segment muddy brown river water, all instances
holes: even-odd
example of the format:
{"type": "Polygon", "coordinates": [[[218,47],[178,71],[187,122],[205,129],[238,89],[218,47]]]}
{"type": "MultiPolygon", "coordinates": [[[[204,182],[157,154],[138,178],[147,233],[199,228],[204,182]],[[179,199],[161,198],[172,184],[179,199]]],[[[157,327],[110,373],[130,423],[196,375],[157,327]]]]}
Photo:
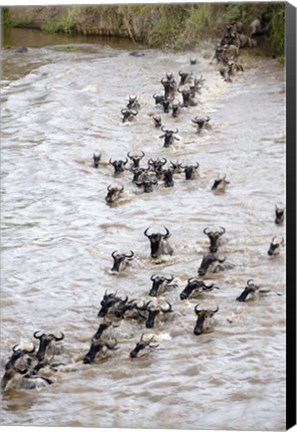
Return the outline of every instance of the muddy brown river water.
{"type": "Polygon", "coordinates": [[[245,70],[228,83],[224,83],[212,58],[214,43],[206,43],[198,51],[173,53],[139,47],[146,54],[136,59],[128,53],[139,48],[127,42],[98,39],[66,40],[76,50],[60,51],[63,42],[45,41],[34,32],[34,44],[22,39],[29,48],[28,53],[18,54],[6,49],[2,53],[1,127],[2,227],[1,341],[1,374],[14,344],[34,342],[33,332],[65,333],[63,353],[57,359],[65,364],[55,372],[47,372],[54,384],[40,390],[14,390],[2,394],[2,426],[70,426],[109,428],[285,430],[285,326],[286,320],[285,247],[277,257],[269,257],[267,253],[272,237],[285,235],[285,225],[277,226],[274,222],[275,205],[285,206],[285,70],[275,59],[257,55],[257,51],[243,52],[240,58],[245,70]],[[120,347],[108,357],[89,366],[82,362],[101,319],[96,317],[105,291],[148,301],[152,274],[173,275],[177,287],[159,297],[160,304],[172,303],[173,312],[167,321],[157,323],[153,329],[146,329],[141,322],[124,320],[112,329],[120,347]],[[161,180],[151,193],[144,193],[131,182],[132,174],[127,170],[116,179],[108,159],[124,159],[128,152],[145,154],[140,166],[145,166],[150,158],[167,158],[168,162],[200,163],[198,180],[186,181],[183,173],[174,175],[174,188],[165,188],[161,180]],[[151,95],[164,91],[159,80],[170,71],[178,82],[181,69],[206,78],[196,107],[183,108],[178,119],[163,113],[151,95]],[[205,283],[215,283],[220,289],[181,301],[179,295],[190,277],[198,277],[197,270],[210,242],[202,231],[207,227],[216,229],[221,226],[227,229],[218,253],[234,266],[230,270],[204,276],[205,283]],[[152,232],[164,232],[164,225],[170,230],[173,254],[154,261],[150,256],[149,242],[143,233],[148,226],[152,232]],[[194,307],[198,302],[201,307],[218,308],[213,328],[199,336],[193,333],[196,318],[194,307]],[[147,357],[131,359],[129,354],[142,333],[155,336],[158,346],[147,357]],[[116,250],[123,252],[134,250],[135,258],[122,274],[111,274],[111,253],[116,250]],[[163,147],[162,133],[153,126],[153,114],[160,114],[166,129],[178,129],[178,141],[168,148],[163,147]],[[127,103],[129,94],[137,94],[142,108],[132,122],[122,123],[121,110],[127,103]],[[257,299],[241,303],[236,300],[250,278],[268,293],[257,299]],[[106,205],[105,196],[110,184],[124,185],[123,197],[116,206],[106,205]],[[212,128],[198,134],[191,120],[198,114],[209,115],[212,128]],[[225,193],[215,194],[210,188],[219,173],[230,181],[225,193]],[[92,155],[102,153],[102,162],[97,170],[92,166],[92,155]],[[197,56],[197,64],[189,65],[191,56],[197,56]]]}

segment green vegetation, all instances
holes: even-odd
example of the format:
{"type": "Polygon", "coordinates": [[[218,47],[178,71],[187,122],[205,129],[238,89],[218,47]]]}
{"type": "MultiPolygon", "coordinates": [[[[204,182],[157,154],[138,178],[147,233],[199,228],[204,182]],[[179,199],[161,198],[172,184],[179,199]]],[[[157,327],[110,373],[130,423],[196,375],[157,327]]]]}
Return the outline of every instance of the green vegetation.
{"type": "Polygon", "coordinates": [[[41,27],[41,30],[49,33],[54,33],[61,32],[69,34],[75,32],[75,28],[72,15],[70,10],[64,14],[61,18],[55,21],[56,20],[50,20],[43,23],[41,27]]]}
{"type": "MultiPolygon", "coordinates": [[[[49,14],[48,19],[43,19],[42,30],[47,32],[80,33],[88,35],[101,35],[126,37],[136,42],[142,42],[152,47],[168,47],[172,49],[194,48],[202,39],[219,38],[224,31],[226,23],[234,21],[240,21],[244,24],[246,35],[250,32],[249,24],[256,18],[261,18],[264,26],[269,32],[265,39],[270,46],[274,54],[280,58],[284,56],[285,26],[285,2],[267,2],[243,3],[236,2],[232,3],[200,3],[134,4],[83,6],[72,6],[61,8],[58,14],[49,14]]],[[[15,13],[9,12],[15,8],[3,8],[4,26],[29,26],[34,9],[28,7],[24,9],[29,13],[18,14],[16,19],[15,13]]]]}
{"type": "Polygon", "coordinates": [[[72,45],[61,45],[59,46],[51,47],[48,49],[54,50],[52,51],[65,52],[73,52],[78,50],[78,48],[72,45]]]}

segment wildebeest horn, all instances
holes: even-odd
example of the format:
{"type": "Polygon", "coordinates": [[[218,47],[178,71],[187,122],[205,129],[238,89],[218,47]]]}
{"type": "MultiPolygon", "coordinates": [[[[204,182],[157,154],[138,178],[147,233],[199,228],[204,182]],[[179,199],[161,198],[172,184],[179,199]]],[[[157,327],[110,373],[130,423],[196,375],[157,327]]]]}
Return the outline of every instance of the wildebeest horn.
{"type": "Polygon", "coordinates": [[[150,278],[150,280],[154,281],[156,279],[157,275],[155,274],[153,274],[150,278]]]}
{"type": "Polygon", "coordinates": [[[222,263],[228,258],[226,257],[222,258],[224,259],[218,259],[219,262],[222,263]]]}
{"type": "Polygon", "coordinates": [[[211,232],[208,227],[204,229],[203,232],[203,233],[207,235],[211,232]],[[207,231],[208,229],[208,233],[207,231]]]}
{"type": "Polygon", "coordinates": [[[130,110],[130,111],[134,116],[138,115],[138,111],[136,110],[130,110]]]}
{"type": "Polygon", "coordinates": [[[179,132],[179,129],[177,128],[176,127],[176,131],[172,132],[175,134],[179,132]]]}
{"type": "Polygon", "coordinates": [[[144,235],[148,237],[150,236],[147,234],[147,233],[150,228],[149,226],[144,232],[144,235]]]}
{"type": "Polygon", "coordinates": [[[50,335],[56,340],[54,341],[60,341],[64,339],[65,337],[65,336],[63,332],[59,332],[62,334],[60,335],[62,336],[58,337],[54,335],[50,335]]]}
{"type": "Polygon", "coordinates": [[[166,132],[166,130],[164,126],[161,126],[161,131],[166,132]]]}
{"type": "Polygon", "coordinates": [[[253,279],[249,279],[247,282],[248,287],[249,286],[254,285],[253,281],[252,283],[253,279]]]}
{"type": "Polygon", "coordinates": [[[116,250],[112,252],[111,256],[114,258],[115,258],[115,254],[117,253],[117,250],[116,250]]]}
{"type": "Polygon", "coordinates": [[[141,152],[141,156],[139,157],[143,158],[145,155],[145,154],[142,150],[141,152]]]}
{"type": "Polygon", "coordinates": [[[18,350],[16,349],[18,346],[18,344],[17,344],[13,346],[12,349],[13,352],[16,352],[18,350]]]}
{"type": "Polygon", "coordinates": [[[200,165],[197,161],[195,168],[197,169],[200,165]]]}
{"type": "Polygon", "coordinates": [[[161,164],[164,165],[167,163],[167,159],[166,158],[162,158],[162,162],[160,159],[161,164]]]}
{"type": "Polygon", "coordinates": [[[112,159],[110,157],[109,162],[111,164],[113,164],[112,159]]]}
{"type": "Polygon", "coordinates": [[[120,192],[123,192],[124,190],[124,186],[121,186],[120,192]]]}
{"type": "Polygon", "coordinates": [[[190,278],[186,281],[189,283],[197,282],[199,281],[195,278],[190,278]]]}
{"type": "Polygon", "coordinates": [[[125,108],[121,110],[122,115],[123,114],[127,112],[127,108],[126,110],[125,108]]]}
{"type": "Polygon", "coordinates": [[[199,312],[198,308],[199,304],[197,304],[194,309],[196,314],[198,315],[201,310],[199,312]]]}
{"type": "Polygon", "coordinates": [[[166,239],[171,235],[168,229],[168,227],[167,229],[164,225],[164,228],[166,232],[166,233],[167,234],[163,235],[164,239],[166,239]]]}
{"type": "Polygon", "coordinates": [[[219,307],[218,304],[216,310],[212,311],[213,314],[218,312],[219,311],[219,307]]]}
{"type": "Polygon", "coordinates": [[[132,155],[131,157],[130,152],[128,152],[127,155],[130,159],[132,159],[132,155]]]}
{"type": "Polygon", "coordinates": [[[107,188],[108,191],[111,191],[112,187],[112,185],[109,185],[107,188]]]}
{"type": "Polygon", "coordinates": [[[125,253],[125,257],[130,258],[134,256],[134,253],[131,249],[130,252],[131,254],[130,255],[126,254],[125,253]]]}
{"type": "Polygon", "coordinates": [[[224,227],[220,227],[222,231],[221,230],[220,235],[223,235],[226,231],[224,227]]]}
{"type": "Polygon", "coordinates": [[[169,278],[166,278],[166,281],[170,283],[171,282],[172,282],[174,278],[173,274],[172,276],[171,274],[169,278]]]}
{"type": "Polygon", "coordinates": [[[34,332],[33,337],[37,339],[40,339],[44,334],[43,332],[39,337],[38,334],[39,331],[35,331],[37,332],[34,332]]]}
{"type": "Polygon", "coordinates": [[[125,163],[123,160],[123,162],[125,166],[128,162],[128,158],[126,156],[125,161],[125,163]]]}

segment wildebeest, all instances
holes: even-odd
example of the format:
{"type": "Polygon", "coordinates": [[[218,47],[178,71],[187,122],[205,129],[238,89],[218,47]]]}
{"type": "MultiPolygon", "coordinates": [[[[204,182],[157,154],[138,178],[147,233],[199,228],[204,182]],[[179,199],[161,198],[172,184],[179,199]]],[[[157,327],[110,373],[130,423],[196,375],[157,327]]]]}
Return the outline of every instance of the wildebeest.
{"type": "Polygon", "coordinates": [[[145,154],[142,150],[140,155],[136,154],[131,154],[131,152],[129,152],[127,153],[127,157],[132,160],[132,167],[130,168],[139,168],[139,165],[141,158],[142,160],[145,155],[145,154]]]}
{"type": "Polygon", "coordinates": [[[164,293],[166,290],[177,287],[176,286],[176,284],[171,284],[175,277],[171,275],[169,278],[164,277],[166,276],[162,276],[156,275],[155,274],[151,276],[152,286],[149,292],[149,295],[155,297],[159,295],[164,293]]]}
{"type": "MultiPolygon", "coordinates": [[[[247,300],[255,300],[261,295],[269,293],[272,290],[268,289],[264,289],[255,284],[252,279],[249,279],[246,284],[246,286],[242,292],[236,299],[236,300],[240,302],[244,302],[247,300]]],[[[281,293],[274,291],[273,292],[278,295],[282,295],[281,293]]]]}
{"type": "Polygon", "coordinates": [[[242,71],[243,73],[243,69],[242,65],[239,64],[234,62],[235,61],[228,61],[228,63],[221,67],[219,71],[221,75],[224,79],[224,81],[228,82],[232,82],[232,81],[231,77],[235,75],[238,71],[242,71]]]}
{"type": "Polygon", "coordinates": [[[283,223],[284,222],[285,212],[285,208],[281,208],[276,205],[275,208],[275,224],[279,225],[283,223]]]}
{"type": "Polygon", "coordinates": [[[172,117],[177,118],[180,113],[181,109],[181,107],[179,101],[173,101],[171,105],[172,111],[172,117]]]}
{"type": "Polygon", "coordinates": [[[195,312],[197,316],[197,319],[193,332],[196,335],[201,335],[205,329],[206,326],[211,326],[210,318],[212,318],[219,310],[219,305],[215,310],[205,309],[198,309],[199,304],[197,304],[194,309],[195,312]]]}
{"type": "Polygon", "coordinates": [[[128,162],[128,158],[125,159],[125,161],[121,160],[116,160],[112,161],[111,157],[109,161],[109,162],[114,168],[114,176],[118,176],[120,174],[125,171],[125,166],[128,162]]]}
{"type": "Polygon", "coordinates": [[[202,117],[204,116],[197,116],[191,121],[197,125],[197,132],[200,133],[204,127],[207,128],[211,127],[210,126],[209,123],[210,117],[208,116],[202,117]]]}
{"type": "Polygon", "coordinates": [[[189,82],[192,78],[192,72],[187,72],[179,71],[178,73],[180,77],[179,87],[180,86],[182,86],[188,83],[189,83],[189,82]]]}
{"type": "Polygon", "coordinates": [[[124,186],[119,187],[110,185],[107,188],[107,194],[105,197],[105,201],[110,204],[115,202],[118,201],[122,194],[124,190],[124,186]]]}
{"type": "Polygon", "coordinates": [[[210,252],[214,253],[217,252],[219,244],[219,240],[224,233],[226,232],[225,228],[221,227],[220,226],[221,230],[219,231],[211,231],[207,228],[204,229],[203,232],[206,236],[207,235],[210,241],[210,252]]]}
{"type": "Polygon", "coordinates": [[[140,108],[140,104],[138,100],[138,96],[136,95],[129,95],[129,101],[126,107],[129,110],[133,110],[138,111],[140,108]]]}
{"type": "Polygon", "coordinates": [[[142,180],[138,180],[134,182],[138,187],[143,187],[143,192],[145,193],[149,193],[153,192],[154,188],[155,187],[153,186],[158,184],[158,180],[154,178],[152,178],[148,176],[144,176],[144,177],[142,180]]]}
{"type": "Polygon", "coordinates": [[[155,115],[154,117],[153,115],[154,126],[157,128],[161,128],[162,124],[162,120],[160,115],[155,115]]]}
{"type": "Polygon", "coordinates": [[[221,271],[225,269],[221,264],[225,262],[226,258],[220,259],[213,254],[211,253],[207,253],[209,254],[204,254],[199,268],[197,273],[201,276],[205,276],[207,272],[211,273],[215,273],[221,271]]]}
{"type": "Polygon", "coordinates": [[[138,111],[134,109],[123,108],[121,111],[122,116],[122,122],[125,123],[126,121],[130,121],[133,120],[134,117],[138,115],[138,111]]]}
{"type": "Polygon", "coordinates": [[[163,254],[168,255],[172,255],[173,251],[173,249],[170,245],[168,241],[168,239],[171,235],[168,229],[169,228],[164,227],[166,232],[164,233],[166,234],[156,233],[148,234],[149,227],[144,231],[144,235],[148,238],[150,242],[151,252],[151,257],[153,258],[157,258],[161,255],[163,254]]]}
{"type": "Polygon", "coordinates": [[[126,269],[126,268],[129,264],[132,259],[133,261],[134,256],[134,252],[131,250],[130,249],[130,254],[120,254],[116,252],[118,251],[113,251],[111,255],[114,261],[113,264],[111,271],[116,272],[120,272],[126,269]]]}
{"type": "Polygon", "coordinates": [[[23,370],[29,368],[32,364],[32,360],[35,356],[36,348],[33,344],[33,348],[27,349],[27,347],[22,347],[21,345],[17,344],[15,345],[14,345],[12,349],[12,353],[8,361],[5,365],[5,369],[7,370],[12,367],[23,370]]]}
{"type": "Polygon", "coordinates": [[[172,169],[168,169],[163,171],[163,175],[164,185],[167,187],[172,187],[174,186],[173,175],[173,171],[172,169]]]}
{"type": "Polygon", "coordinates": [[[45,387],[54,382],[50,379],[42,376],[38,374],[27,369],[23,369],[23,370],[10,366],[5,372],[1,380],[1,391],[6,392],[10,390],[31,390],[35,389],[39,390],[44,387],[45,387]]]}
{"type": "Polygon", "coordinates": [[[230,182],[226,180],[226,176],[225,174],[222,178],[219,174],[217,177],[217,179],[215,179],[213,184],[211,188],[212,191],[219,192],[224,192],[227,185],[231,183],[230,182]]]}
{"type": "Polygon", "coordinates": [[[103,297],[100,303],[101,307],[100,308],[97,316],[100,317],[105,317],[109,314],[112,314],[115,310],[118,304],[124,301],[120,298],[122,297],[117,296],[117,293],[109,293],[105,292],[103,297]]]}
{"type": "Polygon", "coordinates": [[[165,309],[164,307],[151,305],[152,301],[149,301],[140,306],[137,307],[141,314],[146,319],[145,324],[146,328],[153,328],[155,325],[156,318],[159,317],[163,316],[164,314],[173,313],[172,306],[167,300],[166,302],[167,306],[165,309]]]}
{"type": "Polygon", "coordinates": [[[251,281],[254,281],[251,279],[247,281],[247,284],[240,296],[236,298],[236,300],[242,302],[246,301],[247,297],[250,296],[250,298],[254,298],[255,297],[255,293],[259,290],[259,286],[255,284],[251,281]]]}
{"type": "Polygon", "coordinates": [[[39,347],[37,351],[36,356],[39,362],[44,364],[48,364],[51,362],[55,355],[61,353],[61,347],[56,346],[56,342],[61,342],[65,337],[63,332],[61,332],[60,336],[56,336],[53,334],[40,333],[39,331],[35,331],[33,335],[34,338],[39,340],[39,347]]]}
{"type": "Polygon", "coordinates": [[[93,157],[93,164],[95,168],[98,168],[101,158],[101,153],[97,155],[94,152],[93,157]]]}
{"type": "Polygon", "coordinates": [[[194,293],[197,294],[198,291],[200,293],[206,291],[211,291],[214,289],[220,289],[213,284],[207,286],[203,280],[199,280],[195,278],[189,278],[186,286],[180,294],[180,299],[183,300],[187,299],[188,297],[194,293]]]}
{"type": "Polygon", "coordinates": [[[157,348],[158,346],[158,344],[152,344],[152,343],[154,339],[154,335],[151,337],[146,341],[144,339],[144,334],[142,334],[140,338],[139,342],[137,342],[135,348],[130,352],[129,356],[132,358],[138,357],[142,357],[148,354],[152,348],[157,348]],[[141,352],[141,356],[140,354],[141,352]]]}
{"type": "Polygon", "coordinates": [[[114,337],[113,342],[105,340],[104,340],[100,337],[97,338],[93,336],[92,338],[90,347],[88,351],[83,360],[83,364],[88,364],[93,363],[95,359],[98,355],[99,353],[104,357],[107,353],[108,350],[114,350],[118,349],[118,343],[116,339],[114,337]]]}
{"type": "Polygon", "coordinates": [[[173,144],[175,140],[181,140],[176,136],[175,136],[179,131],[177,127],[175,131],[173,130],[165,129],[162,125],[161,129],[163,133],[164,132],[159,138],[164,138],[164,142],[163,146],[166,147],[168,147],[173,144]]]}
{"type": "Polygon", "coordinates": [[[153,97],[155,100],[155,105],[161,104],[165,99],[166,99],[164,95],[160,95],[154,94],[153,97]]]}
{"type": "Polygon", "coordinates": [[[176,82],[173,76],[173,73],[166,73],[166,77],[163,77],[161,80],[161,84],[163,85],[164,89],[164,93],[165,99],[169,97],[174,97],[176,89],[176,82]]]}
{"type": "Polygon", "coordinates": [[[284,245],[284,238],[281,238],[281,239],[275,236],[271,241],[270,246],[267,253],[268,253],[269,256],[275,256],[279,254],[281,249],[284,245]]]}
{"type": "Polygon", "coordinates": [[[191,89],[189,85],[187,85],[182,89],[178,88],[177,91],[182,94],[183,102],[183,107],[195,106],[197,105],[197,101],[194,99],[193,90],[194,89],[191,89]]]}
{"type": "Polygon", "coordinates": [[[199,177],[199,174],[198,169],[200,165],[198,162],[194,165],[190,165],[182,166],[183,169],[185,174],[185,179],[188,180],[193,180],[199,177]]]}

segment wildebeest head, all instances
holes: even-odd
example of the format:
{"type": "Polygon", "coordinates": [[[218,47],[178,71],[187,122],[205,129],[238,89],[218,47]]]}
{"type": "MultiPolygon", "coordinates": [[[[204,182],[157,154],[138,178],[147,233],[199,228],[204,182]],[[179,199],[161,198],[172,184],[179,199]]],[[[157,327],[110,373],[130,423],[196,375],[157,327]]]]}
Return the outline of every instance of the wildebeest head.
{"type": "Polygon", "coordinates": [[[226,232],[225,228],[221,227],[220,226],[221,230],[219,231],[211,231],[207,228],[204,229],[203,232],[206,236],[207,235],[210,241],[210,252],[214,252],[213,253],[217,252],[218,248],[218,241],[222,235],[226,232]]]}
{"type": "Polygon", "coordinates": [[[142,353],[142,357],[145,353],[144,351],[151,348],[155,348],[159,345],[151,345],[152,340],[153,342],[154,336],[152,336],[149,340],[145,341],[144,339],[144,335],[142,334],[140,338],[139,342],[137,342],[135,348],[130,352],[129,356],[132,358],[134,358],[138,356],[141,351],[142,353]]]}
{"type": "Polygon", "coordinates": [[[169,113],[171,105],[172,100],[168,98],[166,98],[159,104],[161,104],[163,108],[163,112],[165,113],[169,113]]]}
{"type": "Polygon", "coordinates": [[[198,275],[203,276],[209,271],[215,272],[219,267],[220,269],[220,264],[224,262],[226,259],[226,257],[222,259],[217,258],[216,256],[211,253],[210,253],[203,256],[200,266],[198,270],[198,275]]]}
{"type": "Polygon", "coordinates": [[[213,184],[211,188],[212,191],[224,191],[226,186],[229,184],[230,184],[230,182],[226,180],[226,175],[222,177],[218,175],[217,179],[215,179],[213,184]]]}
{"type": "Polygon", "coordinates": [[[178,73],[180,77],[180,80],[179,85],[181,86],[187,83],[189,78],[190,76],[191,78],[192,73],[179,71],[178,73]]]}
{"type": "Polygon", "coordinates": [[[113,203],[119,199],[124,190],[124,186],[118,187],[110,185],[107,188],[107,194],[105,198],[105,201],[108,203],[113,203]]]}
{"type": "Polygon", "coordinates": [[[125,313],[128,311],[129,311],[133,310],[137,308],[137,305],[134,299],[130,300],[129,301],[127,295],[126,297],[122,302],[118,304],[115,310],[114,314],[116,317],[117,318],[124,318],[125,313]]]}
{"type": "Polygon", "coordinates": [[[191,180],[195,179],[199,175],[198,170],[199,166],[200,166],[198,162],[194,165],[190,165],[182,166],[183,170],[184,168],[185,178],[187,180],[191,180]]]}
{"type": "Polygon", "coordinates": [[[130,152],[127,153],[127,157],[131,159],[132,161],[132,168],[139,168],[139,164],[141,159],[145,156],[145,153],[142,151],[140,155],[135,154],[133,155],[132,156],[130,152]]]}
{"type": "Polygon", "coordinates": [[[127,121],[131,121],[134,117],[138,115],[138,111],[134,109],[131,109],[125,108],[121,110],[122,118],[122,122],[125,123],[127,121]]]}
{"type": "Polygon", "coordinates": [[[152,287],[150,291],[149,290],[149,295],[155,297],[159,294],[165,291],[166,289],[173,280],[174,278],[174,276],[170,276],[170,278],[167,278],[163,276],[153,275],[150,278],[153,283],[152,282],[152,287]]]}
{"type": "Polygon", "coordinates": [[[207,126],[210,119],[210,117],[208,116],[203,117],[199,116],[197,116],[191,121],[197,125],[197,132],[200,133],[203,128],[203,127],[207,126]]]}
{"type": "Polygon", "coordinates": [[[161,313],[165,314],[173,312],[171,304],[167,301],[166,300],[167,306],[166,308],[162,307],[156,307],[152,305],[151,304],[152,301],[148,301],[150,302],[146,302],[143,306],[137,306],[138,310],[144,312],[146,315],[146,320],[145,324],[146,328],[153,328],[155,324],[156,317],[161,313]]]}
{"type": "Polygon", "coordinates": [[[284,221],[285,212],[285,208],[281,208],[276,205],[275,208],[275,224],[281,225],[284,221]]]}
{"type": "Polygon", "coordinates": [[[161,80],[161,84],[163,85],[164,89],[164,95],[166,99],[169,96],[174,96],[174,94],[176,90],[176,82],[173,76],[173,73],[166,73],[166,77],[163,77],[161,80]]]}
{"type": "Polygon", "coordinates": [[[193,278],[189,278],[187,282],[187,284],[183,291],[180,294],[180,299],[183,300],[187,299],[195,290],[200,289],[204,290],[205,291],[210,291],[215,288],[217,288],[218,287],[214,287],[214,283],[208,286],[204,283],[204,281],[193,278]]]}
{"type": "Polygon", "coordinates": [[[164,95],[160,95],[154,94],[153,97],[155,100],[155,105],[160,104],[165,100],[165,96],[164,95]]]}
{"type": "Polygon", "coordinates": [[[209,318],[213,317],[213,315],[219,311],[219,306],[217,306],[216,310],[213,311],[208,309],[209,310],[203,309],[198,309],[199,304],[197,304],[194,309],[196,314],[198,318],[197,319],[193,332],[196,335],[201,335],[203,331],[203,327],[206,319],[209,318]]]}
{"type": "Polygon", "coordinates": [[[114,168],[114,175],[117,176],[123,172],[124,172],[125,168],[123,167],[128,163],[128,159],[126,158],[125,157],[125,161],[121,160],[116,160],[112,161],[111,157],[109,161],[109,162],[114,168]]]}
{"type": "Polygon", "coordinates": [[[158,158],[154,160],[151,157],[148,161],[148,164],[152,170],[154,170],[156,174],[164,172],[163,171],[163,166],[167,163],[167,159],[165,158],[160,159],[158,158]]]}
{"type": "Polygon", "coordinates": [[[153,186],[157,184],[158,183],[157,179],[155,179],[148,177],[144,177],[142,181],[135,181],[135,184],[140,187],[143,187],[143,192],[148,193],[153,192],[153,186]]]}
{"type": "Polygon", "coordinates": [[[93,163],[95,168],[98,168],[101,158],[101,154],[96,155],[94,152],[93,157],[93,163]]]}
{"type": "Polygon", "coordinates": [[[178,117],[178,115],[180,112],[180,103],[178,101],[174,101],[171,106],[172,110],[172,115],[174,118],[178,117]]]}
{"type": "Polygon", "coordinates": [[[174,186],[173,175],[173,170],[171,169],[166,169],[168,170],[164,170],[163,175],[164,183],[166,187],[172,187],[174,186]]]}
{"type": "Polygon", "coordinates": [[[281,239],[274,236],[270,244],[270,246],[268,252],[267,252],[269,256],[274,256],[279,254],[281,249],[284,245],[284,238],[281,239]]]}
{"type": "Polygon", "coordinates": [[[174,140],[179,140],[179,138],[175,136],[179,131],[177,127],[175,131],[171,130],[165,129],[164,128],[162,125],[161,129],[164,134],[160,136],[160,138],[164,138],[164,147],[169,147],[172,143],[173,145],[174,140]]]}
{"type": "Polygon", "coordinates": [[[247,284],[240,296],[236,298],[237,301],[244,302],[250,294],[254,294],[258,289],[259,291],[259,286],[255,285],[252,281],[252,279],[251,279],[247,281],[247,284]]]}
{"type": "Polygon", "coordinates": [[[161,128],[162,124],[162,120],[160,115],[155,115],[154,117],[153,115],[154,126],[157,128],[161,128]]]}
{"type": "Polygon", "coordinates": [[[166,241],[170,236],[171,235],[168,229],[165,226],[165,234],[157,233],[148,234],[149,227],[144,231],[144,235],[150,240],[151,253],[151,257],[153,258],[157,258],[162,254],[170,254],[172,253],[172,249],[167,246],[169,246],[166,241]]]}
{"type": "Polygon", "coordinates": [[[53,351],[55,346],[55,342],[58,342],[63,340],[65,336],[64,336],[63,332],[60,333],[62,334],[58,337],[53,334],[49,334],[41,333],[39,336],[39,331],[35,331],[33,335],[34,338],[39,340],[39,347],[36,356],[39,361],[40,362],[44,361],[47,354],[50,353],[49,355],[53,355],[53,351]]]}
{"type": "Polygon", "coordinates": [[[118,342],[115,338],[113,343],[103,340],[99,337],[97,338],[93,336],[89,350],[85,356],[83,360],[83,364],[88,364],[92,363],[95,359],[95,358],[100,351],[108,349],[110,350],[114,350],[118,348],[117,346],[118,342]]]}
{"type": "Polygon", "coordinates": [[[122,301],[122,299],[115,294],[117,293],[113,293],[107,294],[107,292],[106,291],[100,303],[101,307],[99,310],[98,315],[98,317],[105,317],[109,311],[111,307],[112,307],[116,304],[122,301]]]}
{"type": "Polygon", "coordinates": [[[13,351],[8,361],[5,365],[5,369],[7,370],[12,367],[22,369],[29,367],[31,363],[31,358],[35,352],[36,348],[34,344],[32,349],[31,350],[25,349],[18,345],[18,344],[13,346],[12,351],[13,351]]]}
{"type": "Polygon", "coordinates": [[[140,109],[140,105],[138,100],[138,96],[136,95],[129,95],[129,101],[126,107],[130,110],[138,110],[140,109]]]}
{"type": "Polygon", "coordinates": [[[123,271],[127,266],[134,256],[134,252],[131,250],[130,249],[130,254],[118,254],[117,251],[113,251],[111,255],[114,261],[113,264],[111,271],[118,272],[123,271]]]}

